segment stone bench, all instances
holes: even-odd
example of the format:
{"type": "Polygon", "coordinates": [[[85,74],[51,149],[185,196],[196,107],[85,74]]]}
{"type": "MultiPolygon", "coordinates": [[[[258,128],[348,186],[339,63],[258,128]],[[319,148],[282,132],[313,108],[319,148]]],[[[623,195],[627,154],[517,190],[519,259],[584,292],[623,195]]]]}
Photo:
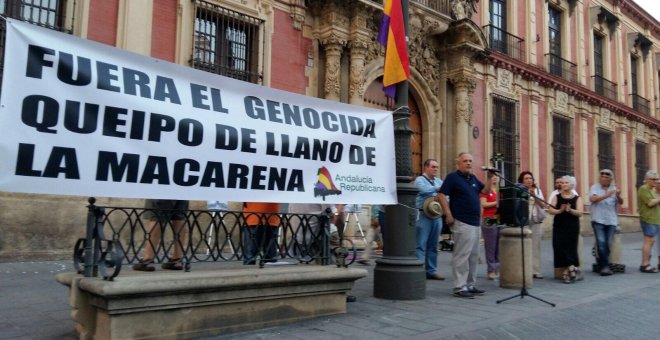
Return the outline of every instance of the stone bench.
{"type": "Polygon", "coordinates": [[[87,278],[75,273],[61,273],[55,276],[57,281],[70,288],[70,304],[72,308],[72,316],[81,339],[107,339],[144,338],[177,339],[216,335],[257,328],[279,325],[310,318],[346,312],[346,293],[353,288],[354,281],[367,275],[367,271],[362,269],[307,265],[291,265],[274,267],[242,269],[219,269],[188,272],[165,272],[139,273],[128,270],[113,281],[106,281],[99,278],[87,278]]]}

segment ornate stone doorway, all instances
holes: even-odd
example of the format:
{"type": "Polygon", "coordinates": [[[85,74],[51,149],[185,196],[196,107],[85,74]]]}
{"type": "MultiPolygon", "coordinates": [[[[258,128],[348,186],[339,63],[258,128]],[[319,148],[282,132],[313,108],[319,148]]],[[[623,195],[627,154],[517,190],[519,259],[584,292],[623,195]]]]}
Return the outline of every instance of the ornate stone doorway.
{"type": "MultiPolygon", "coordinates": [[[[422,174],[422,151],[423,139],[421,118],[418,106],[412,92],[409,92],[408,98],[408,105],[410,109],[410,127],[412,131],[411,139],[412,161],[413,178],[422,174]]],[[[392,111],[394,105],[394,101],[386,97],[382,90],[382,77],[379,77],[370,84],[364,94],[364,102],[365,106],[375,108],[392,111]]]]}

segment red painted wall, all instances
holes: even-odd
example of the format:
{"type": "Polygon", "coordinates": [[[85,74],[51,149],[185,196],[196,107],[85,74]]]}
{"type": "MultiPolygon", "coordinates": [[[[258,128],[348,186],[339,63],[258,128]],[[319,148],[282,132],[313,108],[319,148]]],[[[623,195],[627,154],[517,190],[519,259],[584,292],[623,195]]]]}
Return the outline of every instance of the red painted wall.
{"type": "MultiPolygon", "coordinates": [[[[522,95],[520,102],[520,112],[519,116],[521,121],[520,122],[519,130],[520,132],[519,141],[520,151],[519,149],[520,163],[520,171],[531,170],[530,161],[531,161],[530,154],[531,156],[530,145],[530,135],[532,132],[529,128],[531,116],[529,98],[527,95],[522,95]]],[[[518,174],[510,174],[510,178],[517,178],[518,174]]],[[[535,136],[536,131],[533,132],[535,136]]]]}
{"type": "MultiPolygon", "coordinates": [[[[486,98],[485,89],[485,83],[482,81],[477,82],[473,95],[472,93],[473,124],[467,132],[466,132],[471,141],[471,150],[457,150],[457,152],[467,151],[471,153],[473,157],[473,171],[483,182],[487,176],[481,170],[477,170],[483,165],[490,165],[489,159],[491,155],[486,155],[485,146],[491,135],[489,132],[490,128],[485,126],[485,115],[486,109],[484,106],[484,98],[486,98]],[[476,139],[473,138],[473,131],[474,127],[479,127],[479,137],[476,139]]],[[[451,162],[450,170],[454,170],[453,166],[453,162],[451,162]]],[[[447,116],[452,118],[454,114],[453,112],[447,116]]],[[[453,158],[456,155],[449,155],[453,158]]]]}
{"type": "Polygon", "coordinates": [[[309,82],[305,74],[305,70],[307,63],[307,56],[312,44],[311,40],[302,36],[302,31],[295,29],[291,18],[289,14],[280,10],[275,9],[274,14],[274,33],[272,37],[271,82],[271,87],[301,94],[304,94],[309,82]]]}
{"type": "Polygon", "coordinates": [[[548,197],[549,193],[552,191],[554,180],[551,173],[549,170],[548,154],[553,152],[551,145],[552,141],[552,135],[547,135],[546,124],[548,114],[546,110],[546,103],[537,97],[538,103],[537,105],[538,109],[538,121],[539,123],[538,130],[532,132],[538,140],[538,150],[530,150],[530,152],[538,152],[539,164],[539,173],[534,174],[537,184],[540,185],[545,197],[548,197]]]}
{"type": "Polygon", "coordinates": [[[92,0],[90,4],[89,15],[89,22],[87,39],[92,40],[114,46],[116,46],[116,38],[118,16],[119,0],[92,0]]]}
{"type": "Polygon", "coordinates": [[[153,7],[152,30],[151,55],[156,58],[174,62],[175,60],[177,13],[177,0],[156,0],[153,7]]]}

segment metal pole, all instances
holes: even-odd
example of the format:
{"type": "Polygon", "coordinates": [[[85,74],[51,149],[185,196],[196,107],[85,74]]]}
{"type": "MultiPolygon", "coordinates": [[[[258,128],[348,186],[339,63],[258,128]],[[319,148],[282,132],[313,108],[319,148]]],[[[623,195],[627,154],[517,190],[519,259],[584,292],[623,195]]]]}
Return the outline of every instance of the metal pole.
{"type": "MultiPolygon", "coordinates": [[[[385,207],[384,243],[382,259],[377,259],[374,271],[374,297],[395,300],[417,300],[425,298],[426,288],[426,279],[423,264],[415,256],[416,241],[415,224],[417,211],[408,207],[414,207],[417,190],[412,181],[411,147],[410,142],[412,131],[409,125],[410,112],[408,106],[408,81],[398,84],[396,94],[396,108],[393,113],[394,123],[398,205],[385,207]]],[[[408,0],[401,0],[406,37],[408,35],[408,19],[409,11],[408,0]]]]}
{"type": "Polygon", "coordinates": [[[84,250],[84,277],[95,277],[94,268],[96,264],[94,254],[93,248],[94,244],[94,234],[96,226],[96,213],[95,198],[91,196],[88,200],[89,205],[88,206],[87,220],[86,231],[86,238],[84,250]]]}

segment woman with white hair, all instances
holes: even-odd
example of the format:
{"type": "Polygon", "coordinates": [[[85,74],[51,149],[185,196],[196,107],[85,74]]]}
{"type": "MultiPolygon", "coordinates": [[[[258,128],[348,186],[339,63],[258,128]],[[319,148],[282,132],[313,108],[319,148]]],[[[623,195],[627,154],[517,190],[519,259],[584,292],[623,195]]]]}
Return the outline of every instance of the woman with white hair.
{"type": "Polygon", "coordinates": [[[553,236],[554,268],[563,268],[562,279],[564,283],[573,283],[579,277],[579,271],[578,242],[580,231],[580,226],[579,219],[583,212],[583,203],[579,196],[573,193],[576,183],[575,177],[569,176],[563,176],[561,179],[561,189],[559,194],[553,198],[551,205],[548,209],[548,212],[555,215],[553,223],[553,236]]]}

